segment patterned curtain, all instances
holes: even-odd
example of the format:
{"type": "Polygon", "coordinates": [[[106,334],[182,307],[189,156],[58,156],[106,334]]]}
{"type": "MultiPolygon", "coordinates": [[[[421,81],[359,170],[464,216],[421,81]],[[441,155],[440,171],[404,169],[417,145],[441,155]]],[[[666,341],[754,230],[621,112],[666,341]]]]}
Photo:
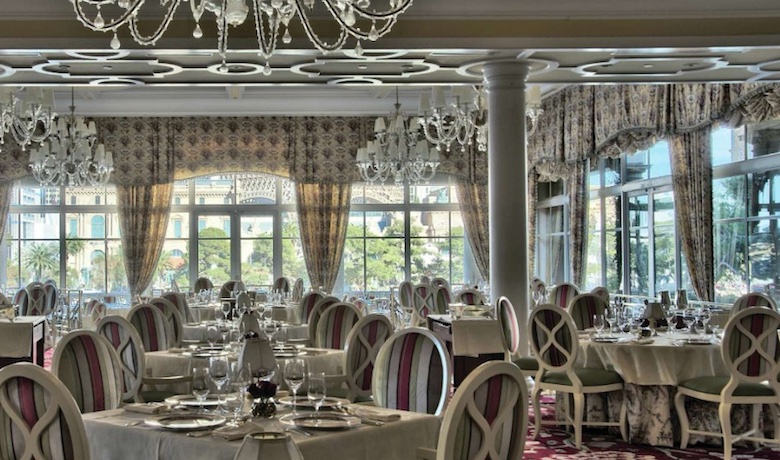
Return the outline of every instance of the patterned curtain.
{"type": "Polygon", "coordinates": [[[536,254],[537,214],[538,190],[538,177],[535,171],[531,170],[528,176],[528,227],[528,273],[530,277],[535,276],[536,262],[535,258],[536,254]]]}
{"type": "Polygon", "coordinates": [[[489,214],[488,191],[487,183],[458,179],[457,184],[457,190],[459,205],[469,243],[478,269],[483,280],[489,281],[489,214]]]}
{"type": "Polygon", "coordinates": [[[587,161],[579,161],[570,165],[571,173],[568,178],[569,201],[570,249],[571,247],[570,257],[571,281],[578,286],[584,286],[585,278],[585,263],[587,255],[588,221],[588,186],[587,182],[588,174],[587,161]]]}
{"type": "Polygon", "coordinates": [[[347,183],[296,183],[296,189],[298,213],[303,252],[310,280],[312,286],[321,286],[329,293],[334,287],[340,266],[345,242],[350,208],[351,184],[347,183]]]}
{"type": "Polygon", "coordinates": [[[5,231],[8,219],[8,215],[13,191],[14,184],[12,181],[0,183],[0,245],[5,237],[5,231]]]}

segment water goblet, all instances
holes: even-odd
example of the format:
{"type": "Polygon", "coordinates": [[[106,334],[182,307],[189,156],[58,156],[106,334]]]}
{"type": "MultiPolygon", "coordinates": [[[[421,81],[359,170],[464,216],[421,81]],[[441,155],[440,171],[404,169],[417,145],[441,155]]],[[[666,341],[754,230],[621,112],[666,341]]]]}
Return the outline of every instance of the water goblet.
{"type": "Polygon", "coordinates": [[[286,360],[284,364],[284,379],[288,387],[293,392],[293,415],[297,415],[297,392],[303,384],[306,378],[306,362],[300,358],[292,358],[286,360]]]}
{"type": "Polygon", "coordinates": [[[326,397],[326,390],[325,377],[324,373],[318,372],[309,373],[308,382],[307,398],[315,406],[315,418],[316,420],[315,425],[319,425],[320,422],[319,417],[319,411],[326,397]]]}
{"type": "Polygon", "coordinates": [[[217,387],[219,404],[218,409],[221,413],[224,409],[223,404],[225,398],[224,389],[229,380],[228,373],[229,375],[229,366],[226,356],[221,355],[219,356],[214,356],[209,359],[209,375],[217,387]]]}
{"type": "Polygon", "coordinates": [[[532,296],[534,303],[535,306],[538,306],[541,299],[541,294],[540,290],[536,289],[532,292],[532,296]]]}
{"type": "Polygon", "coordinates": [[[277,348],[284,349],[287,341],[287,333],[285,329],[281,327],[279,327],[274,335],[274,338],[277,348]]]}
{"type": "Polygon", "coordinates": [[[702,336],[706,336],[708,330],[708,326],[712,318],[712,311],[708,308],[702,308],[699,313],[699,320],[702,324],[702,336]]]}
{"type": "Polygon", "coordinates": [[[689,338],[692,338],[693,334],[694,327],[696,320],[696,316],[693,310],[688,309],[684,313],[683,320],[685,325],[688,327],[689,338]]]}
{"type": "Polygon", "coordinates": [[[206,339],[212,349],[214,349],[219,338],[221,334],[219,328],[215,325],[212,324],[207,327],[206,332],[206,339]]]}
{"type": "Polygon", "coordinates": [[[192,368],[192,375],[193,379],[192,384],[192,393],[200,405],[201,409],[205,410],[204,404],[210,391],[208,383],[209,370],[208,367],[202,366],[197,366],[192,368]]]}
{"type": "Polygon", "coordinates": [[[231,316],[232,306],[230,302],[222,302],[221,306],[221,310],[223,315],[224,320],[227,320],[231,318],[231,316]]]}
{"type": "Polygon", "coordinates": [[[596,329],[596,337],[600,337],[603,331],[604,327],[604,317],[601,315],[595,314],[597,315],[593,315],[592,320],[593,327],[596,329]]]}
{"type": "Polygon", "coordinates": [[[272,321],[273,317],[273,311],[271,306],[266,306],[263,311],[263,318],[265,325],[269,325],[272,321]]]}
{"type": "Polygon", "coordinates": [[[669,305],[665,311],[667,322],[667,328],[668,332],[672,332],[674,328],[673,323],[676,327],[677,317],[677,311],[673,305],[669,305]]]}

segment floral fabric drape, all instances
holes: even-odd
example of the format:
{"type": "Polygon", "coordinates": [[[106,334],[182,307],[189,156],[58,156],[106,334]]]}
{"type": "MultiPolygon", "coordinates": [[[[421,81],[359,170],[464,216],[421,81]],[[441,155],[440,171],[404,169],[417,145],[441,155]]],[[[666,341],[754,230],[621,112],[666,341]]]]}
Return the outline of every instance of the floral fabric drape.
{"type": "Polygon", "coordinates": [[[296,183],[296,190],[299,221],[303,252],[310,281],[312,286],[321,286],[329,293],[334,287],[340,266],[345,242],[349,216],[351,193],[351,183],[296,183]]]}
{"type": "Polygon", "coordinates": [[[571,250],[570,255],[571,281],[578,286],[584,286],[585,278],[585,272],[584,268],[587,254],[588,222],[588,196],[587,183],[588,173],[587,162],[579,161],[569,165],[570,174],[568,178],[569,205],[570,244],[571,250]]]}
{"type": "Polygon", "coordinates": [[[459,207],[470,246],[478,269],[483,280],[489,281],[490,270],[489,253],[489,208],[487,183],[458,179],[457,184],[459,207]]]}
{"type": "Polygon", "coordinates": [[[0,183],[0,245],[2,244],[6,234],[5,232],[8,219],[9,210],[11,201],[14,183],[11,181],[0,183]]]}

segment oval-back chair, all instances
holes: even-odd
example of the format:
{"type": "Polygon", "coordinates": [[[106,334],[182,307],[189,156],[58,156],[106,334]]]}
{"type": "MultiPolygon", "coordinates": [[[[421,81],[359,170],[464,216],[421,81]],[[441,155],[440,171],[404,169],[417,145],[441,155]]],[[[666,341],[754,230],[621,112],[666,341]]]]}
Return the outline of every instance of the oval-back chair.
{"type": "Polygon", "coordinates": [[[339,299],[334,296],[325,296],[315,304],[308,318],[308,337],[309,343],[314,343],[316,339],[317,328],[323,312],[332,305],[340,302],[339,299]]]}
{"type": "Polygon", "coordinates": [[[318,291],[313,290],[306,293],[302,298],[299,303],[299,309],[298,314],[301,324],[307,324],[312,311],[313,311],[316,304],[322,299],[326,297],[325,293],[318,291]]]}
{"type": "Polygon", "coordinates": [[[180,347],[183,341],[184,332],[183,330],[184,322],[178,308],[171,302],[161,297],[156,297],[151,299],[150,299],[148,303],[157,307],[163,314],[170,325],[172,335],[170,343],[170,347],[180,347]]]}
{"type": "Polygon", "coordinates": [[[574,285],[570,283],[561,283],[561,284],[554,286],[549,293],[549,303],[557,305],[562,308],[566,309],[573,298],[580,294],[579,289],[574,285]]]}
{"type": "Polygon", "coordinates": [[[734,303],[731,309],[730,315],[732,316],[742,310],[752,307],[765,307],[775,311],[778,310],[775,302],[772,298],[765,294],[756,292],[752,292],[739,297],[734,303]]]}
{"type": "Polygon", "coordinates": [[[486,299],[483,293],[475,289],[463,289],[456,294],[454,300],[455,303],[462,303],[466,305],[486,305],[486,299]]]}
{"type": "Polygon", "coordinates": [[[436,308],[436,313],[440,314],[444,314],[448,313],[450,304],[453,303],[452,294],[449,288],[445,285],[441,285],[434,288],[434,301],[436,308]]]}
{"type": "Polygon", "coordinates": [[[194,319],[185,295],[183,293],[170,291],[162,294],[161,298],[167,300],[173,304],[179,312],[182,319],[185,323],[189,323],[194,322],[194,319]]]}
{"type": "Polygon", "coordinates": [[[354,304],[347,302],[338,302],[327,307],[323,312],[318,322],[315,336],[312,342],[316,348],[338,349],[342,349],[346,346],[347,338],[352,328],[364,315],[354,304]]]}
{"type": "Polygon", "coordinates": [[[276,293],[286,293],[290,292],[290,284],[289,280],[285,277],[278,277],[274,282],[273,286],[272,291],[276,293]]]}
{"type": "Polygon", "coordinates": [[[200,293],[201,290],[212,290],[214,287],[212,282],[209,278],[203,277],[199,277],[195,282],[193,288],[193,292],[196,294],[200,293]]]}
{"type": "Polygon", "coordinates": [[[170,324],[158,307],[150,304],[138,304],[131,308],[127,317],[128,320],[138,332],[142,339],[143,347],[146,352],[164,351],[173,346],[172,331],[170,324]]]}
{"type": "Polygon", "coordinates": [[[376,361],[379,351],[388,338],[392,335],[394,330],[391,322],[385,315],[377,314],[371,314],[363,317],[353,326],[347,337],[344,349],[344,368],[346,376],[347,391],[346,398],[352,401],[363,401],[370,400],[372,395],[372,379],[376,361]]]}
{"type": "Polygon", "coordinates": [[[576,327],[580,331],[594,327],[594,316],[601,317],[603,322],[608,306],[601,297],[591,293],[584,293],[574,297],[569,303],[568,309],[576,327]]]}

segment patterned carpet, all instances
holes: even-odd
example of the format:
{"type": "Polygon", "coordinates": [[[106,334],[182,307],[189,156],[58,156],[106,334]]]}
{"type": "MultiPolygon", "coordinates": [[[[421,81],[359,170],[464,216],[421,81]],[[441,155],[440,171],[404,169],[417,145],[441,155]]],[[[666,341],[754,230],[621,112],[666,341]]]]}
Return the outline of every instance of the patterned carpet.
{"type": "Polygon", "coordinates": [[[53,356],[54,352],[54,348],[50,348],[44,352],[44,368],[48,370],[51,370],[53,356]]]}
{"type": "MultiPolygon", "coordinates": [[[[586,428],[583,434],[583,447],[581,451],[574,447],[573,434],[554,426],[544,426],[538,440],[532,441],[533,428],[529,429],[523,460],[564,460],[577,459],[600,460],[689,460],[724,459],[720,446],[696,445],[684,450],[670,447],[657,447],[642,445],[634,445],[623,442],[619,435],[612,435],[602,430],[586,428]]],[[[780,447],[768,446],[761,449],[742,447],[733,450],[732,460],[763,459],[767,460],[774,459],[780,460],[780,447]]],[[[553,418],[552,397],[543,408],[543,416],[545,420],[553,418]]],[[[533,411],[529,410],[529,426],[533,426],[533,411]]]]}

